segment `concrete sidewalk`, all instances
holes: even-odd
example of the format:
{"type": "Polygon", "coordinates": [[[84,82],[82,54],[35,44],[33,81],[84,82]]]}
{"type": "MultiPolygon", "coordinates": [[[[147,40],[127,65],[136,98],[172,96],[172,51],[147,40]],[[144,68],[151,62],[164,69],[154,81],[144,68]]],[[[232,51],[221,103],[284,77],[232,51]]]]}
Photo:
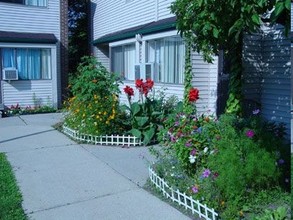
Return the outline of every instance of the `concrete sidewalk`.
{"type": "Polygon", "coordinates": [[[0,152],[5,152],[13,168],[24,199],[23,206],[30,219],[43,220],[142,220],[184,220],[189,218],[141,188],[145,183],[148,177],[148,165],[153,160],[146,147],[129,148],[97,146],[76,144],[64,135],[50,127],[61,120],[62,114],[50,114],[29,115],[4,118],[0,118],[0,152]]]}

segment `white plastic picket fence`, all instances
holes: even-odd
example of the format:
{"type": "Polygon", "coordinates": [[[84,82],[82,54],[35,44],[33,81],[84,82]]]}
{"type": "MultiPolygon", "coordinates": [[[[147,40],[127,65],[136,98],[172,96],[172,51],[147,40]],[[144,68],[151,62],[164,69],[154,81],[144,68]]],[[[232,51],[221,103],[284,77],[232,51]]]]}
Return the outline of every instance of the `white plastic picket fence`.
{"type": "Polygon", "coordinates": [[[140,138],[134,137],[136,136],[124,135],[111,135],[97,136],[85,134],[82,134],[77,131],[66,126],[63,126],[63,132],[75,140],[93,144],[107,145],[111,145],[134,146],[139,146],[143,145],[143,143],[140,138]]]}
{"type": "Polygon", "coordinates": [[[165,197],[170,198],[173,202],[177,202],[178,204],[184,206],[186,210],[187,209],[191,210],[192,214],[193,214],[197,213],[201,219],[202,216],[204,219],[211,220],[215,220],[219,219],[217,218],[218,214],[216,213],[214,209],[211,209],[206,206],[208,205],[205,205],[201,204],[198,200],[194,200],[192,197],[188,196],[184,193],[182,193],[178,190],[179,189],[175,190],[171,187],[161,178],[157,175],[151,167],[149,167],[149,176],[152,183],[162,192],[165,197]]]}

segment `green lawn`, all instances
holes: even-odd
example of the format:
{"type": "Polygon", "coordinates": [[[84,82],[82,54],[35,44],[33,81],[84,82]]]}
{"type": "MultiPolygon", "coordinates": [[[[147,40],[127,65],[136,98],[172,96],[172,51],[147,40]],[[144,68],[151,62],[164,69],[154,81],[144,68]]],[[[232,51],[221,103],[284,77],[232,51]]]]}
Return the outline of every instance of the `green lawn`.
{"type": "Polygon", "coordinates": [[[27,218],[22,208],[21,204],[22,200],[22,196],[18,187],[16,183],[16,181],[10,165],[6,158],[5,154],[1,153],[0,154],[0,219],[3,220],[23,220],[27,219],[27,218]]]}

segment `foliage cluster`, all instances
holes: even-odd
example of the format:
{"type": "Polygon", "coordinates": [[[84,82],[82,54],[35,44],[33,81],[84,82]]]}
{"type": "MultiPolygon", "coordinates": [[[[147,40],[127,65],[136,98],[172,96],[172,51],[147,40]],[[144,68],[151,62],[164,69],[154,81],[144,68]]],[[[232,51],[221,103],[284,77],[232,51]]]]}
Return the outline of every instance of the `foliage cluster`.
{"type": "Polygon", "coordinates": [[[68,113],[65,119],[65,124],[74,129],[78,130],[82,133],[97,135],[103,135],[108,133],[117,134],[123,132],[124,129],[119,122],[120,119],[124,117],[122,112],[119,109],[118,95],[119,93],[119,82],[117,76],[108,72],[105,67],[98,62],[95,57],[85,56],[87,57],[82,58],[82,62],[78,65],[76,76],[71,78],[69,86],[73,96],[64,104],[66,104],[68,113]]]}
{"type": "Polygon", "coordinates": [[[174,97],[166,98],[163,92],[159,92],[158,96],[155,95],[155,92],[151,94],[149,93],[153,88],[154,82],[148,78],[144,83],[142,79],[138,79],[136,82],[136,88],[139,94],[139,100],[135,102],[132,101],[132,96],[134,96],[134,91],[131,87],[127,86],[124,88],[124,92],[126,93],[129,105],[123,105],[122,107],[127,113],[130,118],[123,123],[131,129],[129,132],[133,135],[139,138],[142,138],[144,144],[147,145],[152,141],[155,141],[157,138],[158,129],[162,126],[162,122],[165,117],[171,112],[173,108],[177,103],[177,101],[174,97]]]}
{"type": "Polygon", "coordinates": [[[159,174],[175,187],[178,187],[185,192],[215,208],[220,212],[223,219],[237,219],[243,217],[251,212],[260,212],[258,209],[261,204],[262,209],[270,203],[275,204],[274,198],[268,195],[272,192],[278,191],[280,187],[284,187],[289,190],[290,183],[288,170],[289,170],[290,160],[288,151],[289,147],[284,145],[282,141],[284,130],[283,126],[279,126],[267,122],[259,117],[258,110],[249,118],[244,119],[233,115],[223,115],[217,120],[210,116],[192,114],[180,113],[175,114],[164,122],[164,129],[161,130],[160,138],[165,147],[165,154],[159,154],[159,162],[154,168],[158,170],[159,174]],[[250,206],[258,198],[264,194],[264,200],[258,204],[250,206]]]}
{"type": "Polygon", "coordinates": [[[30,105],[23,108],[18,104],[14,105],[10,105],[12,106],[6,108],[3,114],[4,118],[6,116],[21,115],[30,114],[47,113],[51,113],[56,112],[56,109],[54,107],[47,105],[39,105],[35,107],[30,106],[30,105]]]}
{"type": "Polygon", "coordinates": [[[14,176],[12,170],[12,168],[7,160],[5,155],[2,153],[0,153],[0,171],[1,169],[0,176],[0,219],[12,219],[23,220],[27,219],[21,204],[22,202],[22,197],[14,176]]]}

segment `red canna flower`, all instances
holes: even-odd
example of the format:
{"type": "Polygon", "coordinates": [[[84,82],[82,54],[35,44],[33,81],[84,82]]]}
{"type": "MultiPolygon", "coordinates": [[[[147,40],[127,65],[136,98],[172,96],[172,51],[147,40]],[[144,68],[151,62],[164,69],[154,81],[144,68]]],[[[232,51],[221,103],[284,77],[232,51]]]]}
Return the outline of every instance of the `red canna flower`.
{"type": "Polygon", "coordinates": [[[136,79],[135,86],[136,84],[136,88],[142,88],[143,84],[144,84],[142,79],[136,79]]]}
{"type": "Polygon", "coordinates": [[[189,92],[189,101],[192,102],[196,102],[199,98],[199,90],[196,88],[191,88],[189,92]]]}
{"type": "Polygon", "coordinates": [[[124,91],[130,98],[130,96],[134,96],[134,91],[130,86],[126,86],[124,89],[124,91]]]}
{"type": "Polygon", "coordinates": [[[154,83],[155,82],[150,79],[147,79],[145,84],[146,84],[149,90],[151,90],[153,87],[154,83]]]}

